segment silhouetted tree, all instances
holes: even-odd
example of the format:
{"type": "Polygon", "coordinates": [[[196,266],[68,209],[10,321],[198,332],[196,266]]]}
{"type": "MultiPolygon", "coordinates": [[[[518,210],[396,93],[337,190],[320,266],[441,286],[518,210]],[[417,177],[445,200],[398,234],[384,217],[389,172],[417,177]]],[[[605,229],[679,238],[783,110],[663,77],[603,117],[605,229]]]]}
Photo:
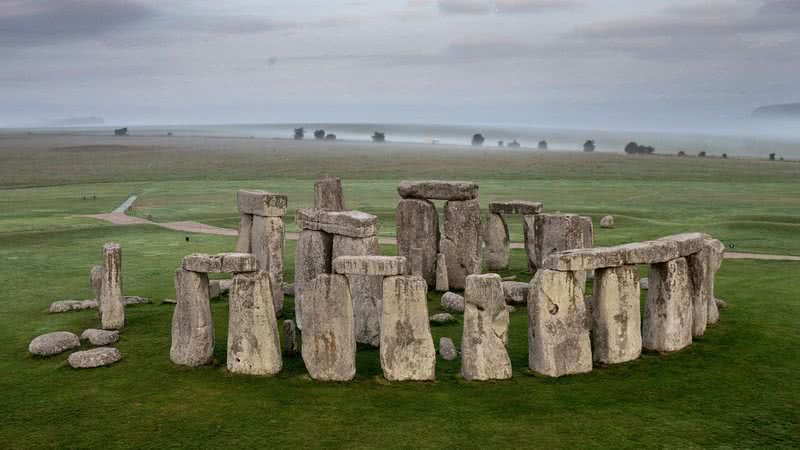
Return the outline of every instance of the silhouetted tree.
{"type": "Polygon", "coordinates": [[[701,151],[698,153],[698,157],[699,157],[703,158],[707,156],[707,155],[706,151],[701,151]]]}
{"type": "Polygon", "coordinates": [[[775,160],[776,154],[774,153],[770,153],[769,156],[769,160],[773,161],[775,160]]]}
{"type": "Polygon", "coordinates": [[[473,135],[472,140],[472,145],[475,146],[480,146],[484,144],[485,139],[482,134],[478,133],[477,133],[473,135]]]}
{"type": "Polygon", "coordinates": [[[546,140],[542,140],[538,142],[538,144],[537,148],[540,150],[548,150],[548,144],[546,140]]]}
{"type": "Polygon", "coordinates": [[[315,130],[314,135],[315,139],[320,140],[324,139],[326,135],[325,131],[322,129],[317,129],[319,130],[315,130]]]}
{"type": "Polygon", "coordinates": [[[372,141],[377,143],[381,143],[385,142],[385,133],[383,132],[377,132],[377,131],[373,133],[372,137],[372,141]]]}
{"type": "Polygon", "coordinates": [[[498,147],[504,147],[504,142],[503,140],[499,140],[497,144],[498,144],[498,147]]]}
{"type": "Polygon", "coordinates": [[[727,153],[723,153],[722,156],[723,159],[727,159],[728,157],[727,153]]]}
{"type": "Polygon", "coordinates": [[[593,152],[595,149],[595,142],[592,140],[587,140],[583,145],[583,151],[586,152],[593,152]]]}
{"type": "Polygon", "coordinates": [[[678,154],[679,157],[683,157],[687,155],[686,154],[684,151],[679,151],[678,154]]]}
{"type": "Polygon", "coordinates": [[[325,140],[336,140],[336,135],[332,133],[330,133],[325,136],[325,140]]]}
{"type": "Polygon", "coordinates": [[[520,143],[516,140],[514,140],[508,144],[508,148],[520,148],[520,143]]]}
{"type": "Polygon", "coordinates": [[[296,140],[300,140],[304,139],[304,128],[300,127],[301,128],[295,128],[294,131],[294,139],[296,140]]]}
{"type": "Polygon", "coordinates": [[[640,145],[635,142],[631,142],[626,145],[624,149],[625,153],[630,154],[651,154],[655,152],[655,148],[651,146],[644,146],[640,145]]]}

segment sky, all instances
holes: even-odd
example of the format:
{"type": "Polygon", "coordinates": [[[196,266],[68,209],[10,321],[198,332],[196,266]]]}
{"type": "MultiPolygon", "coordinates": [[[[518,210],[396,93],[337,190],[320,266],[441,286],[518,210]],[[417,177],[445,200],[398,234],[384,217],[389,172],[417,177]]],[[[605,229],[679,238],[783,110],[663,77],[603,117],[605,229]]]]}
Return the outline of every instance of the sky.
{"type": "Polygon", "coordinates": [[[106,124],[365,122],[519,124],[566,127],[659,130],[735,126],[761,104],[800,102],[800,0],[296,0],[284,2],[257,0],[0,0],[0,127],[80,123],[84,117],[102,117],[106,124]]]}

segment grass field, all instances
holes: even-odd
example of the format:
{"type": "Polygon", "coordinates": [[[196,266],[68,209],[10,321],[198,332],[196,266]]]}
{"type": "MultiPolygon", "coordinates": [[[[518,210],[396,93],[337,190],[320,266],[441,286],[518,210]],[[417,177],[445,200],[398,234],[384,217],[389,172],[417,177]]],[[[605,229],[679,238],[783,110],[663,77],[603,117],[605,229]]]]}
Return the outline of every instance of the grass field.
{"type": "MultiPolygon", "coordinates": [[[[393,235],[397,182],[403,178],[473,179],[480,183],[482,205],[494,199],[543,200],[546,210],[617,217],[617,229],[596,231],[597,244],[627,242],[687,230],[707,231],[741,251],[800,254],[800,164],[762,161],[551,153],[537,154],[443,147],[324,144],[225,139],[124,139],[127,149],[109,148],[112,138],[1,136],[0,143],[0,265],[4,289],[0,290],[0,424],[0,448],[53,447],[240,447],[269,446],[373,448],[378,447],[797,447],[800,443],[800,297],[796,292],[800,262],[725,261],[717,279],[717,295],[729,301],[720,323],[688,349],[671,355],[646,354],[635,362],[562,379],[550,379],[527,373],[526,310],[520,307],[512,316],[509,348],[515,373],[512,381],[477,384],[460,379],[458,362],[437,361],[437,382],[397,384],[382,380],[377,351],[360,347],[356,381],[328,384],[310,381],[300,358],[284,358],[284,372],[272,379],[230,375],[224,370],[228,303],[223,299],[213,303],[217,340],[215,366],[197,369],[174,367],[168,359],[171,307],[157,302],[174,296],[173,271],[186,253],[230,251],[234,238],[180,233],[149,226],[114,226],[78,215],[111,211],[131,193],[141,194],[133,213],[160,221],[191,220],[233,228],[236,223],[235,191],[246,186],[288,193],[292,209],[310,204],[313,178],[322,172],[343,176],[347,206],[380,215],[383,235],[393,235]],[[48,316],[46,309],[52,300],[91,298],[87,271],[100,260],[101,245],[108,241],[122,242],[125,294],[147,296],[157,303],[128,308],[128,324],[118,345],[125,359],[110,368],[82,371],[69,369],[65,354],[46,359],[29,357],[26,346],[33,336],[60,329],[76,332],[99,324],[92,310],[48,316]],[[91,192],[97,199],[83,200],[91,192]]],[[[447,335],[460,344],[461,316],[457,324],[433,327],[434,340],[447,335]]],[[[510,274],[524,275],[524,253],[514,250],[510,274]]],[[[293,279],[294,242],[288,241],[286,255],[287,279],[293,279]]],[[[429,312],[438,312],[438,294],[429,293],[429,312]]],[[[292,298],[287,296],[284,319],[292,317],[292,298]]],[[[514,240],[521,241],[520,224],[512,224],[514,240]]]]}

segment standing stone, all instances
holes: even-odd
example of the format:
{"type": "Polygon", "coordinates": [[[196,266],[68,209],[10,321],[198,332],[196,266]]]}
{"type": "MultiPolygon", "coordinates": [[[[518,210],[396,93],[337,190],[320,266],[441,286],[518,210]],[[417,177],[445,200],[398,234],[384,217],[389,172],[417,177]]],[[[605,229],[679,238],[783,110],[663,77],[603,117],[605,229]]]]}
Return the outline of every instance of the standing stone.
{"type": "Polygon", "coordinates": [[[583,232],[590,226],[585,219],[579,216],[567,214],[539,214],[534,216],[534,259],[533,263],[536,268],[542,268],[542,264],[545,258],[555,252],[585,247],[586,243],[583,232]]]}
{"type": "Polygon", "coordinates": [[[423,249],[417,246],[412,246],[411,248],[409,264],[408,265],[408,274],[412,276],[423,277],[423,249]]]}
{"type": "Polygon", "coordinates": [[[341,211],[345,210],[343,192],[341,184],[341,179],[337,177],[326,177],[316,180],[314,187],[314,208],[318,209],[334,211],[341,211]]]}
{"type": "Polygon", "coordinates": [[[229,321],[227,347],[227,367],[230,372],[253,375],[274,375],[281,371],[282,364],[279,334],[276,321],[269,274],[263,272],[234,274],[229,303],[229,321]]]}
{"type": "Polygon", "coordinates": [[[234,250],[238,253],[251,253],[251,233],[253,221],[253,216],[250,214],[246,214],[242,213],[240,216],[240,225],[239,225],[237,242],[234,250]]]}
{"type": "Polygon", "coordinates": [[[299,235],[296,245],[295,272],[295,318],[297,327],[303,330],[302,311],[302,304],[305,285],[315,278],[320,274],[331,272],[332,236],[324,231],[302,230],[299,235]]]}
{"type": "Polygon", "coordinates": [[[686,257],[689,284],[692,307],[692,337],[698,337],[703,336],[707,327],[709,302],[713,302],[713,298],[710,293],[711,284],[709,281],[710,248],[704,246],[700,253],[695,253],[686,257]]]}
{"type": "Polygon", "coordinates": [[[535,251],[535,219],[536,215],[523,215],[523,224],[524,246],[527,258],[528,271],[533,274],[537,269],[535,251]]]}
{"type": "MultiPolygon", "coordinates": [[[[712,299],[716,299],[715,290],[715,280],[716,274],[721,267],[724,251],[724,246],[721,241],[714,239],[704,239],[704,246],[709,248],[708,278],[709,286],[708,291],[712,299]]],[[[716,324],[720,318],[718,306],[715,301],[708,301],[707,323],[710,325],[716,324]]]]}
{"type": "Polygon", "coordinates": [[[606,229],[614,228],[614,217],[610,215],[605,215],[600,221],[600,227],[603,228],[608,228],[606,229]]]}
{"type": "Polygon", "coordinates": [[[439,250],[439,223],[437,211],[433,203],[427,200],[409,199],[403,199],[398,203],[396,217],[397,252],[399,256],[405,256],[408,262],[412,263],[412,247],[419,247],[422,251],[422,276],[430,286],[434,284],[437,270],[437,254],[439,250]]]}
{"type": "Polygon", "coordinates": [[[100,292],[100,296],[98,299],[102,328],[108,330],[119,330],[125,326],[125,310],[123,302],[121,270],[121,263],[122,255],[121,246],[116,243],[109,243],[104,245],[103,250],[103,274],[100,292]]]}
{"type": "Polygon", "coordinates": [[[509,320],[509,313],[505,305],[501,278],[498,274],[468,275],[466,282],[464,323],[462,341],[462,362],[461,375],[468,380],[509,379],[512,375],[511,362],[505,346],[505,338],[508,332],[509,320]]]}
{"type": "Polygon", "coordinates": [[[427,285],[422,278],[407,276],[394,276],[383,279],[384,305],[382,319],[382,332],[380,338],[380,352],[381,366],[386,379],[392,381],[421,380],[434,380],[436,355],[428,319],[427,298],[427,285]]]}
{"type": "Polygon", "coordinates": [[[435,290],[441,292],[445,292],[449,290],[449,283],[445,255],[438,252],[436,262],[436,281],[435,290]]]}
{"type": "Polygon", "coordinates": [[[563,272],[544,269],[537,271],[531,283],[528,302],[529,322],[528,328],[529,348],[529,369],[548,376],[555,377],[571,374],[590,372],[592,368],[592,360],[588,314],[587,306],[583,294],[584,286],[575,272],[563,272]]]}
{"type": "Polygon", "coordinates": [[[643,347],[649,350],[664,352],[677,351],[692,344],[692,303],[690,294],[686,258],[678,258],[667,262],[651,265],[649,275],[649,287],[643,325],[643,347]]]}
{"type": "Polygon", "coordinates": [[[485,248],[486,246],[485,259],[486,265],[489,270],[502,270],[508,268],[509,256],[509,233],[507,224],[502,215],[493,213],[487,215],[487,222],[484,232],[485,248]]]}
{"type": "Polygon", "coordinates": [[[445,360],[450,361],[454,360],[458,357],[458,353],[454,344],[451,338],[447,337],[441,337],[439,343],[439,353],[441,357],[445,360]]]}
{"type": "MultiPolygon", "coordinates": [[[[358,275],[352,274],[346,276],[349,282],[355,326],[356,341],[378,347],[380,343],[380,325],[383,296],[383,275],[358,275]]],[[[380,254],[380,245],[377,237],[355,238],[345,236],[333,235],[332,258],[335,259],[341,256],[363,256],[380,254]]]]}
{"type": "Polygon", "coordinates": [[[269,273],[272,291],[272,298],[276,315],[282,311],[283,305],[283,253],[285,237],[284,221],[282,217],[271,217],[253,216],[251,240],[251,252],[256,256],[260,270],[269,273]]]}
{"type": "Polygon", "coordinates": [[[97,302],[100,299],[103,280],[103,265],[94,265],[90,271],[90,282],[92,290],[94,295],[94,298],[97,302]]]}
{"type": "Polygon", "coordinates": [[[215,336],[208,294],[208,274],[192,272],[181,269],[176,269],[175,283],[177,304],[174,311],[172,321],[170,358],[173,363],[195,367],[211,363],[213,359],[215,336]]]}
{"type": "Polygon", "coordinates": [[[580,219],[581,220],[583,239],[582,244],[582,248],[594,248],[594,238],[592,218],[587,216],[581,216],[580,219]]]}
{"type": "Polygon", "coordinates": [[[287,356],[295,356],[298,352],[298,339],[297,330],[295,324],[293,320],[283,320],[284,340],[284,351],[287,356]]]}
{"type": "Polygon", "coordinates": [[[352,379],[356,372],[355,362],[356,344],[354,329],[352,301],[347,279],[344,275],[321,274],[306,285],[303,292],[302,313],[304,323],[302,337],[302,357],[311,378],[321,381],[347,381],[352,379]]]}
{"type": "Polygon", "coordinates": [[[627,265],[619,267],[596,269],[592,301],[592,316],[593,357],[594,361],[605,364],[616,364],[637,359],[641,355],[642,341],[641,334],[640,289],[638,271],[635,265],[627,265]]]}
{"type": "Polygon", "coordinates": [[[480,273],[481,268],[482,232],[480,205],[477,200],[468,200],[466,201],[448,201],[444,208],[444,235],[441,241],[441,252],[445,255],[448,272],[448,280],[451,289],[464,289],[467,275],[480,273]]]}

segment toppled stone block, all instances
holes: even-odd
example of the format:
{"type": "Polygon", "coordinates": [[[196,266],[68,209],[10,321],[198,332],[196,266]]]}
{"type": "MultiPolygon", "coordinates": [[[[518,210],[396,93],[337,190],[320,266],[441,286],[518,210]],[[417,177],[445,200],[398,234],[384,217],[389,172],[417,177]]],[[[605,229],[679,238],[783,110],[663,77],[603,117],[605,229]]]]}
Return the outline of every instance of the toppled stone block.
{"type": "Polygon", "coordinates": [[[447,311],[459,313],[463,313],[465,308],[465,302],[464,297],[455,293],[451,292],[447,292],[441,296],[441,307],[447,311]]]}
{"type": "Polygon", "coordinates": [[[642,346],[639,279],[638,271],[635,265],[597,269],[595,273],[592,307],[593,324],[592,328],[594,361],[605,364],[615,364],[634,360],[640,356],[642,346]]]}
{"type": "Polygon", "coordinates": [[[343,191],[340,178],[336,177],[326,177],[317,180],[314,185],[314,208],[317,209],[333,211],[341,211],[345,210],[343,191]]]}
{"type": "Polygon", "coordinates": [[[517,215],[532,215],[542,213],[543,209],[543,206],[541,202],[520,201],[506,201],[502,202],[493,202],[489,204],[489,212],[494,214],[517,215]]]}
{"type": "Polygon", "coordinates": [[[299,234],[296,246],[295,269],[295,315],[296,325],[299,329],[303,330],[302,311],[302,304],[305,285],[321,274],[331,272],[332,249],[333,238],[330,234],[320,231],[302,230],[299,234]]]}
{"type": "Polygon", "coordinates": [[[223,253],[214,255],[202,254],[197,253],[184,257],[182,266],[184,270],[201,273],[240,273],[257,271],[259,268],[258,262],[254,254],[246,253],[223,253]]]}
{"type": "MultiPolygon", "coordinates": [[[[150,299],[138,296],[123,296],[123,305],[126,306],[140,305],[145,304],[149,304],[153,302],[150,299]]],[[[84,301],[87,302],[89,301],[84,301]]]]}
{"type": "Polygon", "coordinates": [[[88,329],[81,334],[80,340],[87,341],[92,345],[99,346],[111,345],[119,340],[119,331],[114,330],[88,329]]]}
{"type": "Polygon", "coordinates": [[[118,349],[109,347],[102,347],[73,353],[68,357],[68,362],[70,366],[77,369],[102,367],[110,365],[122,359],[122,354],[118,349]]]}
{"type": "Polygon", "coordinates": [[[703,248],[705,236],[704,234],[695,232],[696,233],[685,233],[667,236],[658,239],[659,241],[664,240],[672,241],[677,244],[679,256],[684,257],[700,252],[703,248]]]}
{"type": "Polygon", "coordinates": [[[434,380],[436,355],[428,319],[427,300],[427,285],[422,278],[410,276],[393,276],[384,279],[383,291],[384,295],[383,299],[382,328],[380,338],[380,359],[385,379],[390,381],[425,380],[434,380]]]}
{"type": "Polygon", "coordinates": [[[375,236],[378,232],[380,225],[377,216],[358,211],[328,211],[313,209],[298,209],[296,212],[295,223],[299,228],[307,230],[322,231],[333,234],[359,238],[375,236]]]}
{"type": "Polygon", "coordinates": [[[502,287],[504,294],[505,303],[509,305],[515,305],[526,304],[530,287],[530,283],[511,281],[502,281],[502,287]]]}
{"type": "Polygon", "coordinates": [[[229,320],[227,346],[227,367],[230,372],[253,375],[274,375],[281,371],[282,365],[279,334],[276,321],[269,274],[262,272],[240,273],[234,275],[229,302],[229,320]]]}
{"type": "Polygon", "coordinates": [[[602,228],[609,229],[614,227],[614,217],[610,215],[607,215],[600,219],[600,227],[602,228]]]}
{"type": "Polygon", "coordinates": [[[436,262],[436,281],[435,290],[439,292],[445,292],[449,290],[449,283],[446,264],[446,259],[444,254],[438,252],[436,262]]]}
{"type": "Polygon", "coordinates": [[[121,245],[116,243],[108,243],[103,246],[103,262],[102,279],[98,301],[98,305],[100,313],[102,328],[108,330],[117,330],[125,327],[125,308],[123,303],[121,270],[122,266],[122,254],[121,245]]]}
{"type": "Polygon", "coordinates": [[[61,313],[71,311],[88,309],[97,308],[98,306],[97,302],[92,300],[85,300],[81,301],[75,300],[63,300],[51,303],[49,307],[49,313],[61,313]]]}
{"type": "Polygon", "coordinates": [[[412,256],[412,250],[415,246],[421,250],[421,268],[423,277],[429,285],[434,284],[437,267],[436,260],[439,249],[439,240],[440,236],[438,214],[433,203],[427,200],[411,199],[403,199],[398,203],[396,217],[397,252],[399,256],[404,256],[409,264],[412,256]]]}
{"type": "Polygon", "coordinates": [[[31,341],[27,350],[32,354],[38,356],[52,356],[80,346],[80,341],[77,335],[73,333],[61,331],[62,332],[53,332],[38,336],[31,341]]]}
{"type": "Polygon", "coordinates": [[[510,248],[510,244],[508,227],[502,215],[495,213],[488,213],[484,231],[485,254],[484,259],[486,265],[489,270],[503,270],[508,267],[510,248]]]}
{"type": "Polygon", "coordinates": [[[441,325],[451,323],[455,321],[455,318],[451,314],[447,313],[438,313],[431,316],[430,319],[431,322],[441,325]]]}
{"type": "Polygon", "coordinates": [[[349,381],[355,376],[356,370],[355,362],[356,344],[354,327],[352,302],[347,278],[343,275],[321,274],[308,283],[303,292],[302,313],[303,320],[302,347],[302,357],[311,378],[320,381],[349,381]]]}
{"type": "Polygon", "coordinates": [[[444,235],[440,242],[441,253],[445,255],[448,274],[448,281],[451,289],[463,289],[466,284],[466,279],[468,275],[480,273],[481,267],[482,237],[482,230],[480,206],[478,200],[469,200],[465,201],[448,201],[444,208],[444,235]]]}
{"type": "Polygon", "coordinates": [[[257,190],[239,190],[237,193],[237,202],[240,213],[266,217],[281,217],[285,215],[288,202],[286,195],[257,190]]]}
{"type": "Polygon", "coordinates": [[[462,362],[461,375],[468,380],[509,379],[512,375],[511,362],[505,346],[508,332],[509,314],[504,301],[504,295],[500,276],[496,274],[468,275],[465,293],[465,307],[462,343],[462,362]]]}
{"type": "Polygon", "coordinates": [[[399,256],[384,256],[371,255],[367,256],[339,256],[333,260],[333,269],[335,273],[355,275],[390,276],[405,274],[406,270],[406,258],[399,256]]]}
{"type": "Polygon", "coordinates": [[[451,338],[445,337],[441,337],[439,343],[439,353],[441,357],[445,360],[450,361],[454,360],[458,358],[458,352],[451,338]]]}
{"type": "Polygon", "coordinates": [[[215,335],[208,293],[208,275],[204,273],[177,269],[175,277],[176,298],[177,302],[173,315],[171,333],[170,359],[175,364],[195,367],[211,363],[213,358],[215,335]]]}
{"type": "Polygon", "coordinates": [[[692,306],[687,269],[687,263],[685,258],[678,258],[667,262],[651,265],[649,275],[649,287],[643,322],[642,343],[645,349],[662,352],[670,352],[680,350],[692,344],[692,306]]]}
{"type": "Polygon", "coordinates": [[[471,200],[477,198],[478,194],[478,185],[472,182],[452,181],[402,181],[398,187],[398,193],[403,198],[429,199],[455,201],[471,200]]]}

